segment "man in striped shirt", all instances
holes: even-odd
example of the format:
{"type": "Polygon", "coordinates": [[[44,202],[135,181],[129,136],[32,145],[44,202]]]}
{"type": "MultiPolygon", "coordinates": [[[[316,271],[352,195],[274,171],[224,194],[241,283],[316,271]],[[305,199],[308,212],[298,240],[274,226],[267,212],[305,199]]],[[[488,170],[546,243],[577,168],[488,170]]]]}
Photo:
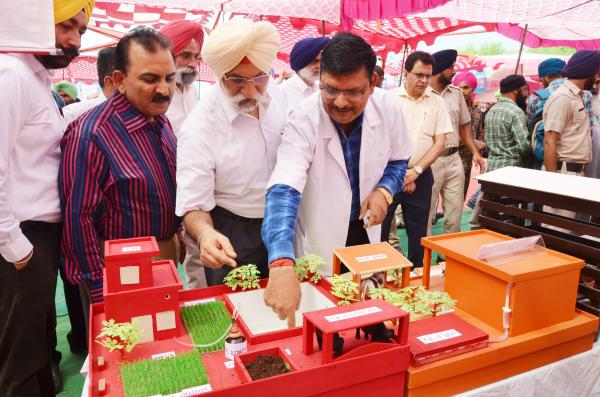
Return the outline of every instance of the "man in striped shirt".
{"type": "Polygon", "coordinates": [[[104,265],[103,244],[105,240],[155,235],[161,250],[161,257],[177,261],[179,248],[176,235],[181,220],[175,216],[176,139],[170,124],[164,115],[168,108],[175,84],[175,65],[168,41],[153,29],[138,28],[123,37],[117,45],[114,77],[118,91],[109,99],[70,124],[61,143],[62,157],[59,175],[59,190],[64,221],[61,248],[67,277],[73,283],[81,285],[84,291],[84,302],[87,298],[92,302],[102,302],[103,269],[104,265]]]}

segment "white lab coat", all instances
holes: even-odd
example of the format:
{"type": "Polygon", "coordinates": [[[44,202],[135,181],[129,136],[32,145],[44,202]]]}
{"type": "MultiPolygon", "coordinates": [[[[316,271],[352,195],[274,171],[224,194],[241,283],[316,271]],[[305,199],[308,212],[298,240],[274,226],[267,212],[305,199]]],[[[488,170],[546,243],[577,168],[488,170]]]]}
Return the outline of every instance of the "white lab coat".
{"type": "MultiPolygon", "coordinates": [[[[296,229],[295,250],[296,257],[312,253],[325,257],[326,265],[319,270],[325,275],[332,275],[332,253],[334,249],[345,246],[350,215],[352,194],[339,136],[330,118],[323,107],[319,91],[302,102],[291,114],[286,124],[277,157],[277,164],[269,182],[269,187],[278,184],[289,185],[303,194],[296,229]]],[[[389,161],[408,159],[412,151],[411,140],[403,118],[398,99],[390,93],[376,89],[364,110],[359,167],[361,204],[377,186],[389,161]]],[[[380,242],[381,226],[376,226],[367,230],[371,242],[380,242]]]]}

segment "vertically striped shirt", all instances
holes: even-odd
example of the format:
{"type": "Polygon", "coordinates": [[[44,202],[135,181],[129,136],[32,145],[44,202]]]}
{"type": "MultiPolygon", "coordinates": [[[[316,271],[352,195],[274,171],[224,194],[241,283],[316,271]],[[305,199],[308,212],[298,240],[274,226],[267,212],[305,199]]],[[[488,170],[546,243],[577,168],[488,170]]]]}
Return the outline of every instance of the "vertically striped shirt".
{"type": "Polygon", "coordinates": [[[103,260],[99,241],[104,240],[154,235],[158,239],[168,238],[176,232],[181,222],[175,215],[176,138],[166,117],[160,116],[151,121],[132,106],[125,96],[117,92],[113,97],[94,108],[69,125],[61,143],[62,157],[59,174],[59,186],[61,205],[64,221],[61,249],[67,278],[73,283],[87,283],[94,301],[101,300],[103,260]]]}

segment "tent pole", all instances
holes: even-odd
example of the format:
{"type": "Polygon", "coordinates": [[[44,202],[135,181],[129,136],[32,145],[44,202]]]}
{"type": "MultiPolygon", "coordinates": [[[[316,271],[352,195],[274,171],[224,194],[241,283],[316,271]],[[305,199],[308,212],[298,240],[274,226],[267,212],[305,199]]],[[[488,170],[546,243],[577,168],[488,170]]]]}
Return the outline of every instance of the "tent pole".
{"type": "Polygon", "coordinates": [[[402,81],[404,69],[405,60],[407,55],[408,49],[408,45],[406,41],[407,40],[405,40],[403,52],[403,56],[401,65],[400,78],[399,86],[403,85],[402,84],[402,81]]]}
{"type": "Polygon", "coordinates": [[[528,29],[528,24],[525,24],[525,26],[522,34],[519,52],[515,68],[515,72],[513,73],[517,74],[518,72],[519,67],[522,53],[524,45],[524,43],[528,29]]]}
{"type": "Polygon", "coordinates": [[[325,36],[326,34],[325,24],[325,20],[321,20],[321,26],[322,32],[322,36],[325,36]]]}

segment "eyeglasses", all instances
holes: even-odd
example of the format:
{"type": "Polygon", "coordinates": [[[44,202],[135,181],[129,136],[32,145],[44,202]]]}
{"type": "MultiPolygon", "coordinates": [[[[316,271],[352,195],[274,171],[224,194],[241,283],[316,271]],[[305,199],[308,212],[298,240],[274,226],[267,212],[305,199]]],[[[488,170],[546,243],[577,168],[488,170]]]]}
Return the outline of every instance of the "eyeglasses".
{"type": "Polygon", "coordinates": [[[357,99],[364,95],[368,89],[368,85],[362,89],[340,90],[328,86],[324,84],[320,84],[320,88],[323,93],[323,96],[328,99],[333,99],[338,97],[338,96],[343,94],[346,98],[351,99],[357,99]]]}
{"type": "Polygon", "coordinates": [[[430,74],[420,73],[408,72],[414,75],[418,80],[428,80],[432,78],[432,75],[430,74]]]}
{"type": "Polygon", "coordinates": [[[232,77],[225,75],[224,79],[233,85],[239,87],[244,87],[247,83],[251,83],[255,86],[261,86],[267,83],[269,79],[269,75],[264,74],[251,78],[246,78],[234,76],[232,77]]]}

